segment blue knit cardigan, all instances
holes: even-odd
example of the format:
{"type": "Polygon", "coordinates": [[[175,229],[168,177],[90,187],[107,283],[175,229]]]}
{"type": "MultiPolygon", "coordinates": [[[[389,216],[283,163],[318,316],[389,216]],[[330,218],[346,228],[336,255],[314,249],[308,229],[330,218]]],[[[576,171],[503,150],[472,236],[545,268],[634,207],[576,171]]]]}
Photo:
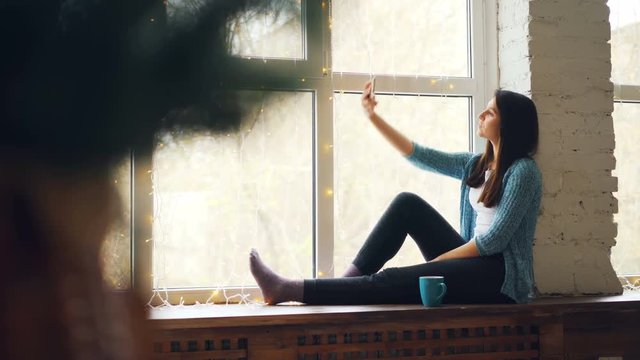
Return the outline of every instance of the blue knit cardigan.
{"type": "Polygon", "coordinates": [[[413,152],[406,158],[413,164],[422,169],[438,173],[461,180],[460,217],[460,229],[462,238],[467,242],[474,237],[481,256],[487,256],[503,252],[505,267],[505,278],[500,292],[520,303],[528,302],[533,296],[533,258],[532,251],[534,235],[541,200],[542,190],[541,174],[535,162],[530,158],[522,158],[515,161],[508,169],[503,178],[501,199],[497,205],[495,219],[486,233],[475,237],[473,233],[475,226],[476,214],[469,201],[469,187],[465,182],[481,155],[466,152],[456,153],[448,153],[421,146],[414,143],[413,152]]]}

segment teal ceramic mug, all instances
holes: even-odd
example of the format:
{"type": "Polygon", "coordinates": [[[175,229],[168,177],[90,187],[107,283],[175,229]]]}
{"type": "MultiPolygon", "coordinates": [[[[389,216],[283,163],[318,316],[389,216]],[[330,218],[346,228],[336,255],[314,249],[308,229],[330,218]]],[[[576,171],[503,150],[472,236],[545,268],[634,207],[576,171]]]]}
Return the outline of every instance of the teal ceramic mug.
{"type": "Polygon", "coordinates": [[[442,300],[447,290],[446,284],[444,282],[444,277],[440,276],[421,276],[419,279],[419,285],[422,302],[425,307],[434,307],[442,305],[442,300]]]}

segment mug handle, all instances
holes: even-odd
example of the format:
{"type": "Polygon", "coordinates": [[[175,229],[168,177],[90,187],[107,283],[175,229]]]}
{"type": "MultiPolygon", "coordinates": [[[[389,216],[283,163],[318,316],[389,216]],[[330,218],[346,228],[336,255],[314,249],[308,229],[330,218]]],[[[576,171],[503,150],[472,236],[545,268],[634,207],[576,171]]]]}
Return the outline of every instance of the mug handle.
{"type": "Polygon", "coordinates": [[[446,293],[447,291],[447,287],[445,283],[441,283],[439,284],[442,290],[442,293],[438,296],[437,301],[440,302],[446,293]]]}

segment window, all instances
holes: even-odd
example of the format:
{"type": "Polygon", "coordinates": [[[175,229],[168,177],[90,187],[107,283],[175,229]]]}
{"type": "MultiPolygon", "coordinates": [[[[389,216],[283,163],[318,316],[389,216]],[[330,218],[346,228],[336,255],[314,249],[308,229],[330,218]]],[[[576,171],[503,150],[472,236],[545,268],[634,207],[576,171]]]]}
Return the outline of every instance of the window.
{"type": "MultiPolygon", "coordinates": [[[[292,2],[290,6],[294,7],[286,10],[275,8],[265,12],[249,11],[234,19],[227,25],[230,30],[229,52],[234,55],[244,57],[292,59],[304,60],[303,23],[302,2],[292,2]]],[[[282,4],[277,2],[272,2],[274,7],[282,4]]]]}
{"type": "MultiPolygon", "coordinates": [[[[244,15],[230,22],[229,50],[247,70],[263,74],[255,83],[245,84],[240,98],[247,99],[248,114],[239,132],[226,134],[192,134],[170,133],[159,135],[153,149],[136,149],[133,166],[133,285],[172,303],[239,300],[259,294],[248,268],[248,250],[256,246],[267,263],[284,276],[296,277],[331,277],[342,273],[392,198],[400,191],[413,191],[423,196],[444,214],[454,227],[458,227],[458,182],[415,169],[384,142],[363,116],[359,98],[363,84],[375,75],[380,113],[415,141],[448,151],[467,151],[485,146],[475,134],[476,115],[484,108],[497,84],[496,11],[495,1],[467,0],[333,0],[290,0],[291,11],[244,15]]],[[[386,266],[410,265],[423,260],[416,246],[409,239],[397,258],[386,266]]],[[[172,0],[170,6],[179,6],[178,0],[172,0]]]]}
{"type": "Polygon", "coordinates": [[[311,277],[313,200],[312,183],[313,93],[307,92],[278,92],[267,97],[262,92],[243,92],[242,97],[252,108],[247,110],[248,120],[243,121],[244,126],[236,133],[210,135],[164,134],[160,137],[154,150],[152,179],[154,196],[153,253],[154,288],[239,287],[255,282],[247,268],[247,255],[250,248],[257,247],[285,277],[311,277]]]}
{"type": "MultiPolygon", "coordinates": [[[[334,181],[335,185],[334,214],[334,267],[337,275],[347,267],[386,207],[399,192],[408,191],[419,194],[430,203],[457,229],[459,222],[459,184],[457,180],[418,170],[402,160],[363,116],[360,104],[360,94],[336,94],[334,104],[334,181]]],[[[380,116],[394,122],[394,126],[417,142],[447,151],[469,151],[469,119],[470,97],[445,97],[378,94],[380,116]]],[[[418,248],[409,240],[398,255],[385,266],[397,266],[415,264],[424,261],[418,248]]]]}
{"type": "Polygon", "coordinates": [[[334,72],[390,74],[388,75],[467,77],[471,76],[471,65],[469,37],[470,33],[468,4],[466,0],[423,0],[383,1],[353,0],[349,1],[334,1],[332,5],[332,55],[334,72]]]}
{"type": "Polygon", "coordinates": [[[637,139],[640,138],[640,70],[637,65],[640,61],[640,3],[635,1],[609,0],[608,4],[610,8],[612,79],[614,83],[614,109],[613,116],[616,145],[615,149],[616,169],[612,174],[618,178],[618,191],[614,194],[618,200],[618,213],[613,217],[618,226],[617,244],[612,248],[612,263],[619,276],[632,275],[640,275],[640,244],[636,241],[640,230],[640,181],[640,166],[635,159],[640,150],[637,139]]]}

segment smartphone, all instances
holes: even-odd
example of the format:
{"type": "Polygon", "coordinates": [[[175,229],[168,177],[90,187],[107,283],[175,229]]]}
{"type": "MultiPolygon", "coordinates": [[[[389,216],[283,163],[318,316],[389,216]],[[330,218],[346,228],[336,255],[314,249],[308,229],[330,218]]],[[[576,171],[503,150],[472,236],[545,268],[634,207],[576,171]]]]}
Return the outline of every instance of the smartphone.
{"type": "Polygon", "coordinates": [[[370,95],[371,97],[375,96],[376,79],[376,77],[373,77],[371,81],[371,91],[370,95]]]}

